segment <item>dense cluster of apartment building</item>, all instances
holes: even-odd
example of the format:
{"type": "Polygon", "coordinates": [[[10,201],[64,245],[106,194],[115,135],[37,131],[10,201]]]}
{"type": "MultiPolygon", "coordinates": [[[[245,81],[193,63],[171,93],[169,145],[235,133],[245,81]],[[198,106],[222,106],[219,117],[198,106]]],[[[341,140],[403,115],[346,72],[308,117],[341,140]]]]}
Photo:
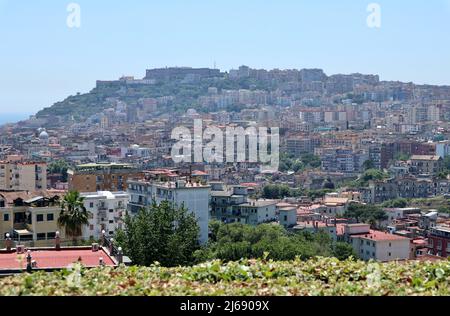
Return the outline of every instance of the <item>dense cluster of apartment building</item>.
{"type": "MultiPolygon", "coordinates": [[[[16,241],[42,245],[53,243],[57,235],[65,239],[64,230],[58,225],[60,199],[70,190],[81,192],[90,215],[89,222],[83,229],[83,238],[97,240],[104,235],[113,236],[117,230],[123,228],[125,213],[136,214],[141,208],[167,200],[194,213],[200,226],[199,241],[208,242],[208,222],[213,219],[228,223],[240,223],[252,225],[274,222],[296,231],[325,231],[336,241],[348,242],[362,259],[383,261],[415,259],[421,254],[425,256],[447,257],[450,224],[445,211],[426,208],[411,211],[406,209],[386,209],[389,219],[376,230],[370,225],[343,218],[350,203],[379,204],[400,198],[411,199],[449,198],[450,194],[448,158],[450,154],[450,88],[381,81],[378,76],[358,74],[327,76],[321,69],[285,70],[258,70],[243,66],[226,73],[215,69],[167,68],[148,70],[143,80],[125,76],[116,81],[98,81],[95,91],[105,96],[95,104],[99,110],[94,113],[61,114],[48,109],[24,122],[0,127],[0,240],[8,235],[16,241]],[[258,162],[248,161],[201,163],[174,162],[171,151],[175,142],[172,133],[176,127],[194,128],[194,120],[201,120],[204,127],[279,128],[281,160],[288,158],[297,164],[295,170],[264,171],[258,162]],[[293,191],[334,191],[323,197],[300,196],[263,199],[264,187],[270,184],[289,187],[293,191]],[[378,170],[380,177],[364,176],[367,170],[378,170]],[[311,166],[305,157],[314,158],[320,164],[311,166]],[[56,162],[64,162],[65,168],[57,167],[56,162]],[[184,94],[172,87],[181,86],[184,94]],[[193,86],[198,87],[195,92],[189,93],[193,86]]],[[[84,97],[78,94],[70,100],[75,102],[84,97]]]]}

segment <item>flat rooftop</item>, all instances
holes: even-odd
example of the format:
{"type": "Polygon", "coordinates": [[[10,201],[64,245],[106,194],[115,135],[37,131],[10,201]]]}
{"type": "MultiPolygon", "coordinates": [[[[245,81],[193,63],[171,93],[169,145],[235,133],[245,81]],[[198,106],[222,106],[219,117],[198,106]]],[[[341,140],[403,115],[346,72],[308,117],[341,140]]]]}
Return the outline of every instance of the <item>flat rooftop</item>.
{"type": "Polygon", "coordinates": [[[133,171],[137,171],[137,170],[134,165],[122,163],[124,164],[118,163],[92,163],[88,164],[78,165],[73,168],[69,168],[68,172],[71,174],[75,172],[79,173],[82,172],[102,171],[107,170],[113,170],[117,172],[120,171],[126,171],[128,172],[133,171]]]}
{"type": "Polygon", "coordinates": [[[121,192],[123,191],[117,192],[104,191],[100,191],[98,192],[91,192],[81,193],[81,196],[87,199],[108,199],[126,198],[130,195],[126,192],[121,192]]]}
{"type": "Polygon", "coordinates": [[[187,189],[206,188],[210,188],[212,187],[208,184],[204,184],[195,182],[179,181],[177,185],[177,182],[172,181],[168,182],[161,182],[157,181],[136,179],[137,180],[133,180],[127,181],[131,184],[140,184],[146,186],[151,186],[159,188],[170,189],[187,189]]]}
{"type": "Polygon", "coordinates": [[[277,204],[277,201],[273,200],[249,200],[248,202],[240,205],[240,206],[245,207],[263,207],[275,205],[277,204]]]}
{"type": "MultiPolygon", "coordinates": [[[[106,266],[116,266],[116,264],[106,252],[101,249],[97,252],[93,252],[92,249],[83,248],[81,249],[63,249],[58,251],[56,250],[34,250],[30,249],[31,251],[32,260],[37,262],[37,269],[61,269],[69,267],[72,264],[80,262],[80,263],[89,268],[98,267],[100,258],[103,258],[103,261],[106,266]]],[[[27,263],[26,257],[28,253],[20,254],[14,253],[0,253],[0,272],[10,270],[25,270],[27,263]]]]}

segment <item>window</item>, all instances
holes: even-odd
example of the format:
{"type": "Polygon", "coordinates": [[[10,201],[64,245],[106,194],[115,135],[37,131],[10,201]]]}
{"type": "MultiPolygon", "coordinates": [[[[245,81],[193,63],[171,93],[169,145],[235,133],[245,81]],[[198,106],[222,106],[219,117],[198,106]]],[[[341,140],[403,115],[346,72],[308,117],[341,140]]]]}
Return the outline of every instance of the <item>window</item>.
{"type": "Polygon", "coordinates": [[[392,255],[392,253],[389,252],[388,255],[390,258],[392,255]]]}
{"type": "Polygon", "coordinates": [[[44,215],[42,214],[38,214],[36,217],[36,221],[39,222],[43,222],[44,220],[44,215]]]}
{"type": "Polygon", "coordinates": [[[392,247],[392,243],[389,243],[389,247],[392,247]]]}
{"type": "Polygon", "coordinates": [[[52,213],[48,214],[47,215],[47,221],[51,222],[54,221],[54,214],[52,213]]]}
{"type": "Polygon", "coordinates": [[[93,231],[94,229],[94,225],[90,225],[90,231],[93,231]]]}
{"type": "Polygon", "coordinates": [[[94,203],[92,202],[90,202],[90,208],[93,208],[94,207],[94,203]]]}
{"type": "Polygon", "coordinates": [[[113,213],[114,211],[115,210],[111,209],[110,208],[109,213],[113,213]]]}
{"type": "Polygon", "coordinates": [[[56,233],[54,232],[50,232],[52,233],[47,233],[47,239],[55,239],[56,237],[56,233]]]}
{"type": "Polygon", "coordinates": [[[114,224],[114,220],[110,220],[109,223],[110,224],[114,224]]]}
{"type": "Polygon", "coordinates": [[[46,234],[44,233],[38,233],[37,236],[37,240],[46,240],[46,234]]]}
{"type": "Polygon", "coordinates": [[[3,218],[5,222],[9,222],[10,220],[9,214],[4,214],[3,218]]]}

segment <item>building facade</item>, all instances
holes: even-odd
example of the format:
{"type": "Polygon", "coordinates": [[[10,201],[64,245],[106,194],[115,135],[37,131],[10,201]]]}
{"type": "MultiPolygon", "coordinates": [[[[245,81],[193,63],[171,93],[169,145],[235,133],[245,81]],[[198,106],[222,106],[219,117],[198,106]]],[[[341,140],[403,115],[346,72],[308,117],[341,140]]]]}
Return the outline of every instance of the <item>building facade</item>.
{"type": "Polygon", "coordinates": [[[379,231],[370,230],[370,225],[360,224],[356,224],[354,225],[344,225],[344,237],[352,246],[359,258],[366,261],[373,260],[381,262],[386,262],[400,260],[408,260],[410,256],[410,245],[411,239],[379,231]]]}
{"type": "Polygon", "coordinates": [[[127,180],[134,178],[139,178],[143,176],[141,172],[136,169],[131,165],[127,164],[103,163],[98,163],[96,164],[92,164],[80,165],[75,168],[68,170],[69,190],[74,190],[80,192],[84,192],[88,193],[90,192],[107,191],[114,192],[127,190],[127,180]]]}
{"type": "Polygon", "coordinates": [[[123,221],[127,208],[130,197],[128,193],[124,192],[116,192],[102,191],[104,192],[86,193],[80,194],[84,199],[84,206],[89,213],[89,225],[83,227],[83,237],[86,239],[92,239],[99,240],[102,236],[103,230],[108,236],[113,236],[118,229],[123,229],[124,225],[123,221]]]}
{"type": "Polygon", "coordinates": [[[30,243],[34,246],[45,246],[52,242],[56,236],[56,232],[60,232],[60,238],[65,238],[64,229],[58,226],[58,220],[61,209],[59,201],[62,195],[55,195],[43,192],[30,193],[24,192],[0,192],[0,239],[5,239],[7,234],[18,244],[26,242],[30,243]]]}
{"type": "Polygon", "coordinates": [[[411,172],[414,174],[425,174],[436,175],[442,171],[443,166],[443,162],[442,157],[438,156],[415,155],[411,157],[411,172]]]}
{"type": "Polygon", "coordinates": [[[0,190],[9,191],[26,191],[47,190],[47,164],[39,162],[0,162],[0,190]]]}
{"type": "Polygon", "coordinates": [[[249,198],[248,187],[237,185],[231,186],[227,186],[220,182],[212,183],[211,200],[211,218],[227,223],[241,223],[251,225],[256,225],[264,223],[273,222],[278,220],[276,209],[277,202],[272,200],[266,200],[262,199],[256,200],[249,198]]]}
{"type": "Polygon", "coordinates": [[[194,183],[183,180],[179,180],[172,182],[163,182],[144,180],[130,180],[128,183],[128,192],[130,195],[130,202],[128,206],[128,210],[132,215],[138,213],[140,209],[150,206],[154,200],[158,204],[167,201],[178,207],[184,206],[189,211],[193,213],[197,219],[200,230],[199,240],[202,244],[206,244],[208,240],[209,230],[209,216],[210,186],[199,183],[194,183]]]}
{"type": "Polygon", "coordinates": [[[450,227],[439,226],[430,229],[429,238],[429,248],[430,254],[445,258],[450,257],[450,227]]]}

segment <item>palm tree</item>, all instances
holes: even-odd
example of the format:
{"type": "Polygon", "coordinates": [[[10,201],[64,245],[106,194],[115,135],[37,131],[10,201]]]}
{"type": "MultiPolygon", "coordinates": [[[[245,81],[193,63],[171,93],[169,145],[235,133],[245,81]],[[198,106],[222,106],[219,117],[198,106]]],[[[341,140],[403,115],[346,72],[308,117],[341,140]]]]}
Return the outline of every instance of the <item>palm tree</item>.
{"type": "Polygon", "coordinates": [[[75,243],[82,234],[82,225],[89,225],[89,216],[88,212],[84,206],[84,198],[80,196],[80,193],[76,191],[71,191],[66,194],[61,204],[61,210],[60,215],[58,220],[58,224],[60,227],[64,227],[67,236],[72,237],[75,243]]]}

